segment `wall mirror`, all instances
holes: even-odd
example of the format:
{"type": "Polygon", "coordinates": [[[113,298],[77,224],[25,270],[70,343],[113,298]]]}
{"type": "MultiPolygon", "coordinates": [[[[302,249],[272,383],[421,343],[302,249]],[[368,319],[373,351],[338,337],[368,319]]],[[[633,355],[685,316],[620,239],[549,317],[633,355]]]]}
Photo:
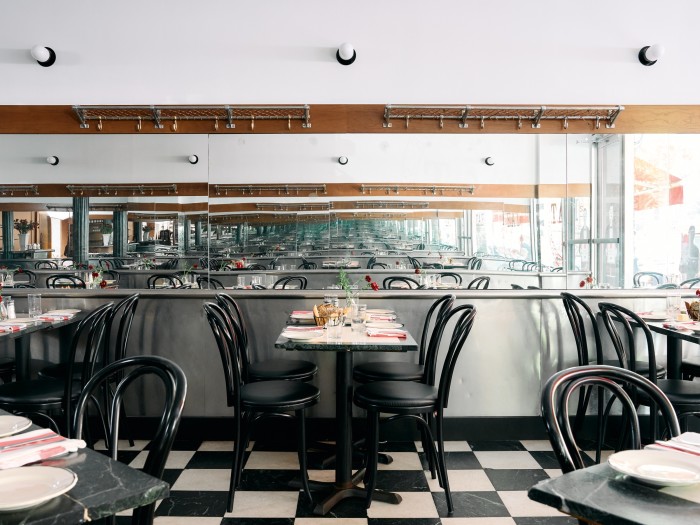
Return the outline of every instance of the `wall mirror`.
{"type": "MultiPolygon", "coordinates": [[[[247,263],[287,269],[300,266],[302,257],[322,268],[329,259],[344,257],[363,261],[372,253],[389,268],[409,263],[404,253],[447,266],[475,256],[483,260],[483,272],[537,273],[544,288],[575,288],[590,274],[596,285],[610,288],[678,284],[697,275],[698,267],[694,227],[698,221],[700,188],[692,175],[699,167],[700,137],[693,135],[448,135],[432,134],[270,135],[5,135],[0,137],[0,171],[12,174],[7,186],[38,185],[40,191],[3,189],[0,200],[3,216],[40,222],[28,237],[32,257],[70,258],[72,212],[75,195],[67,194],[66,186],[176,184],[178,193],[88,191],[90,212],[89,253],[129,259],[178,258],[180,266],[228,264],[245,258],[247,263]],[[115,222],[126,219],[126,245],[114,248],[115,222]],[[50,154],[61,158],[57,166],[45,161],[50,154]],[[275,186],[275,191],[261,191],[260,186],[275,186]]],[[[29,253],[17,230],[3,227],[3,246],[11,246],[7,265],[18,252],[29,253]]],[[[508,288],[507,273],[498,286],[508,288]]]]}

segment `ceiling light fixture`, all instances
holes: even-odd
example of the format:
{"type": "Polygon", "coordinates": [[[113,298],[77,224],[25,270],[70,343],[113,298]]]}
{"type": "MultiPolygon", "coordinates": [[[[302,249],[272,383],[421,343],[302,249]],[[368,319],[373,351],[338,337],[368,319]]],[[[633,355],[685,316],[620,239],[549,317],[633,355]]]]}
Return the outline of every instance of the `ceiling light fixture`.
{"type": "Polygon", "coordinates": [[[46,158],[46,162],[51,165],[54,166],[58,165],[59,163],[59,158],[56,156],[49,156],[46,158]]]}
{"type": "Polygon", "coordinates": [[[44,67],[50,67],[55,63],[56,59],[56,53],[49,47],[38,45],[36,45],[31,48],[31,54],[34,59],[38,62],[38,64],[44,67]]]}
{"type": "Polygon", "coordinates": [[[487,157],[484,159],[484,163],[488,166],[493,166],[495,163],[494,159],[491,157],[487,157]]]}
{"type": "Polygon", "coordinates": [[[188,157],[190,164],[197,164],[199,159],[198,160],[198,156],[193,154],[188,157]]]}
{"type": "Polygon", "coordinates": [[[343,65],[349,65],[353,63],[356,59],[356,53],[352,45],[348,43],[341,44],[336,53],[336,58],[339,63],[343,65]]]}
{"type": "Polygon", "coordinates": [[[338,163],[342,165],[344,165],[348,164],[349,160],[346,156],[340,156],[338,159],[338,163]]]}
{"type": "Polygon", "coordinates": [[[665,49],[663,45],[657,44],[652,45],[643,47],[639,52],[638,56],[639,60],[643,65],[648,66],[654,65],[665,53],[665,49]]]}

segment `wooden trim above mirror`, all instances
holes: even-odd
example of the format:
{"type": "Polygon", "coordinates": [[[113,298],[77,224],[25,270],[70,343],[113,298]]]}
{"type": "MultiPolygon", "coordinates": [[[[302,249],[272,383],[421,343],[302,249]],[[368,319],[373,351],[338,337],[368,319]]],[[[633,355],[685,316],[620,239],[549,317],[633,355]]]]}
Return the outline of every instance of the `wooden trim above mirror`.
{"type": "Polygon", "coordinates": [[[87,129],[81,129],[77,118],[71,106],[0,106],[0,134],[151,134],[234,134],[275,133],[453,133],[470,134],[513,133],[517,134],[646,133],[700,133],[700,106],[692,105],[627,105],[615,122],[615,127],[610,129],[602,125],[597,130],[593,122],[570,120],[565,130],[561,121],[541,121],[541,127],[537,129],[525,124],[519,130],[516,121],[487,121],[482,129],[478,123],[471,123],[467,129],[460,128],[456,122],[445,123],[442,129],[437,121],[411,120],[408,127],[397,122],[390,128],[383,127],[385,104],[352,105],[348,104],[328,105],[311,105],[311,127],[292,126],[289,130],[286,121],[255,121],[254,128],[242,121],[232,130],[220,124],[217,131],[210,121],[178,121],[177,131],[173,131],[171,125],[157,130],[153,125],[144,123],[139,132],[132,121],[106,121],[101,132],[94,125],[87,129]]]}

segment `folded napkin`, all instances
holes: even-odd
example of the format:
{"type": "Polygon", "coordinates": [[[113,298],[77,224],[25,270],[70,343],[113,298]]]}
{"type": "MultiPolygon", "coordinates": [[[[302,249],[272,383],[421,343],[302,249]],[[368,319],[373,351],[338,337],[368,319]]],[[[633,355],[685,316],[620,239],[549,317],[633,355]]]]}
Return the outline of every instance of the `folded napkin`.
{"type": "Polygon", "coordinates": [[[367,328],[367,335],[371,337],[391,337],[395,338],[404,339],[407,337],[407,332],[403,330],[393,329],[381,329],[367,328]]]}
{"type": "Polygon", "coordinates": [[[304,326],[294,325],[290,325],[286,327],[284,331],[298,331],[302,332],[311,331],[315,331],[322,330],[322,328],[317,326],[304,326]]]}
{"type": "Polygon", "coordinates": [[[667,441],[661,441],[659,440],[652,444],[646,446],[645,448],[655,450],[671,450],[681,452],[700,457],[700,434],[693,432],[686,432],[667,441]]]}
{"type": "Polygon", "coordinates": [[[292,315],[312,315],[313,317],[313,311],[300,310],[296,310],[291,312],[292,315]]]}
{"type": "Polygon", "coordinates": [[[377,321],[393,321],[397,318],[396,317],[395,315],[383,315],[369,314],[369,318],[372,320],[377,321]]]}
{"type": "Polygon", "coordinates": [[[42,315],[38,317],[39,320],[53,322],[72,319],[75,315],[61,314],[53,314],[47,313],[42,315]]]}
{"type": "Polygon", "coordinates": [[[86,443],[82,440],[68,439],[48,429],[41,429],[0,439],[0,469],[14,468],[78,450],[85,447],[86,443]]]}
{"type": "Polygon", "coordinates": [[[673,330],[697,330],[700,325],[694,322],[678,322],[674,323],[664,323],[661,325],[665,328],[673,330]]]}
{"type": "Polygon", "coordinates": [[[0,328],[0,332],[16,332],[21,330],[27,327],[29,325],[25,324],[14,324],[12,325],[1,325],[0,328]]]}

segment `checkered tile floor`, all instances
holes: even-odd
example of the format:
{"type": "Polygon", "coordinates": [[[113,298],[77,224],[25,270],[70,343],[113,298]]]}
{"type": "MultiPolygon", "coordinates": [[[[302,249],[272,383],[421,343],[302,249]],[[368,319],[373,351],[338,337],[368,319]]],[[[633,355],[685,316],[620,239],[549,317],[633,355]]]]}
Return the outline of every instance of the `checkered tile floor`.
{"type": "MultiPolygon", "coordinates": [[[[286,484],[295,477],[298,466],[296,453],[259,442],[251,445],[241,489],[236,492],[233,513],[225,512],[232,454],[232,442],[205,441],[197,443],[177,443],[170,455],[164,477],[171,485],[170,497],[157,504],[155,524],[161,525],[329,525],[332,521],[338,525],[495,525],[546,525],[575,524],[575,520],[527,498],[527,489],[540,480],[559,475],[558,465],[547,441],[454,441],[446,444],[449,475],[455,507],[453,516],[447,516],[445,497],[436,480],[431,479],[419,442],[389,442],[381,448],[393,457],[393,463],[379,466],[378,487],[399,493],[404,500],[397,506],[374,501],[368,510],[361,499],[348,499],[339,504],[325,517],[314,516],[305,496],[286,484]]],[[[145,459],[144,444],[137,443],[135,447],[123,449],[120,459],[138,469],[145,459]]],[[[310,479],[333,481],[334,471],[329,470],[310,470],[310,479]]],[[[118,524],[129,523],[127,517],[119,517],[118,524]]],[[[310,461],[319,458],[310,452],[310,461]]],[[[323,495],[315,492],[315,497],[320,499],[323,495]]]]}

